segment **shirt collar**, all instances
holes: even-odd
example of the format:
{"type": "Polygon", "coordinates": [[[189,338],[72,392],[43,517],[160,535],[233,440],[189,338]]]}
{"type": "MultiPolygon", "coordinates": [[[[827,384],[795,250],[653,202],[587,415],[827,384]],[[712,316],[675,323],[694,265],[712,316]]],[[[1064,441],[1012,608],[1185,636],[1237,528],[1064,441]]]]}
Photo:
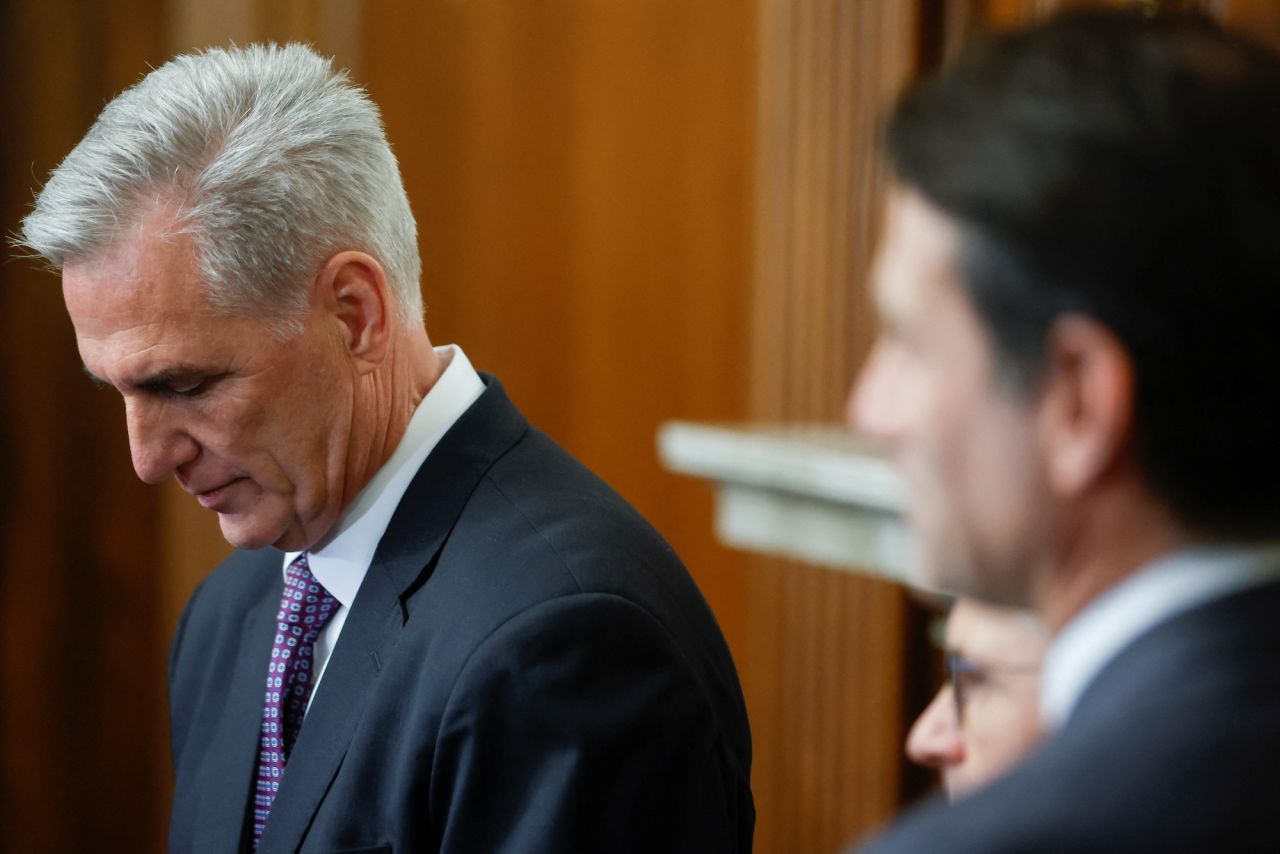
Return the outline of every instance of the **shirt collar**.
{"type": "Polygon", "coordinates": [[[1119,652],[1148,630],[1174,616],[1221,597],[1280,578],[1280,542],[1252,547],[1202,546],[1176,552],[1149,563],[1096,598],[1061,630],[1048,652],[1042,672],[1040,705],[1042,719],[1049,732],[1064,726],[1087,687],[1119,652]]]}
{"type": "MultiPolygon", "coordinates": [[[[484,384],[461,348],[450,345],[434,348],[446,367],[416,409],[400,442],[391,456],[354,500],[335,525],[334,532],[322,547],[307,551],[311,573],[343,606],[350,607],[395,510],[417,471],[447,431],[484,391],[484,384]]],[[[284,553],[282,572],[300,553],[284,553]]]]}

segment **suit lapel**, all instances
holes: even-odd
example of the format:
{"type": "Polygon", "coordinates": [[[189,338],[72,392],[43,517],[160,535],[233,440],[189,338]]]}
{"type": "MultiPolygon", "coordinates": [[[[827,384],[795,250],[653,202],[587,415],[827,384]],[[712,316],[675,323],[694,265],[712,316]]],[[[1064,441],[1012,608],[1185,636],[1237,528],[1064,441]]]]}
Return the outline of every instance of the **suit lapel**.
{"type": "Polygon", "coordinates": [[[482,477],[497,460],[528,432],[529,424],[510,402],[498,380],[482,373],[487,389],[441,439],[407,489],[378,548],[373,565],[383,567],[401,595],[425,580],[424,569],[436,555],[482,477]]]}
{"type": "Polygon", "coordinates": [[[199,785],[204,787],[200,808],[202,816],[196,825],[201,831],[193,849],[202,852],[240,851],[246,818],[256,777],[267,670],[275,629],[275,614],[278,608],[278,601],[264,600],[248,614],[244,622],[240,643],[241,650],[228,691],[227,706],[199,785]]]}
{"type": "Polygon", "coordinates": [[[391,654],[408,617],[404,602],[410,592],[423,582],[473,490],[490,466],[523,436],[529,425],[509,401],[497,380],[482,374],[488,388],[444,436],[412,480],[380,542],[319,685],[287,767],[258,850],[263,854],[297,850],[342,762],[367,701],[375,689],[381,665],[391,654]]]}

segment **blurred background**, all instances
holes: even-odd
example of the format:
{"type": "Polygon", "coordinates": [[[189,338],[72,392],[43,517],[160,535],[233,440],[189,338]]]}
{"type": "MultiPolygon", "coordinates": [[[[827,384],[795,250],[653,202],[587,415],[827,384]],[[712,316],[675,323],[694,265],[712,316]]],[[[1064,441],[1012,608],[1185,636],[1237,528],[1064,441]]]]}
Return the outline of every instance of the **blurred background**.
{"type": "MultiPolygon", "coordinates": [[[[925,634],[926,613],[892,582],[730,551],[713,539],[711,486],[662,471],[655,452],[655,430],[667,419],[725,422],[837,422],[854,373],[875,332],[862,285],[886,178],[873,153],[877,115],[906,79],[941,62],[972,30],[1027,21],[1069,4],[1046,0],[36,0],[0,0],[0,226],[12,234],[38,186],[114,94],[175,53],[230,41],[303,40],[336,57],[379,103],[419,221],[428,329],[435,343],[459,342],[479,368],[497,374],[524,413],[633,501],[681,553],[718,616],[738,663],[754,731],[758,852],[826,852],[882,821],[930,785],[901,758],[904,729],[935,687],[936,661],[925,634]]],[[[0,847],[14,851],[163,851],[170,782],[165,686],[166,648],[182,605],[196,583],[227,551],[213,518],[173,486],[146,487],[133,476],[119,397],[94,388],[83,375],[55,277],[7,255],[0,267],[0,751],[0,847]]],[[[1278,0],[1139,3],[1146,8],[1198,6],[1269,39],[1280,34],[1278,0]]]]}

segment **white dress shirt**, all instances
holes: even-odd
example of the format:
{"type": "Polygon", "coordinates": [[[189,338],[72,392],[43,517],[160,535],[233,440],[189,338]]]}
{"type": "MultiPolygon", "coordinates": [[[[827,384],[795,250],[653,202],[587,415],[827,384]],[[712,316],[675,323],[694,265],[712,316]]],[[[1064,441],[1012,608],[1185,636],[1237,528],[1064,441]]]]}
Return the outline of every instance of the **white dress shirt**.
{"type": "Polygon", "coordinates": [[[1049,648],[1042,671],[1040,704],[1043,723],[1050,732],[1064,726],[1085,690],[1115,656],[1146,631],[1169,619],[1208,602],[1280,578],[1280,543],[1254,547],[1201,546],[1176,552],[1148,564],[1099,596],[1065,626],[1049,648]]]}
{"type": "MultiPolygon", "coordinates": [[[[484,391],[484,384],[463,351],[455,345],[434,348],[445,367],[437,381],[417,407],[398,446],[337,522],[329,539],[319,548],[308,550],[308,561],[312,575],[337,599],[338,605],[315,643],[313,697],[374,554],[398,505],[414,476],[441,438],[484,391]]],[[[284,553],[281,575],[289,565],[301,552],[284,553]]]]}

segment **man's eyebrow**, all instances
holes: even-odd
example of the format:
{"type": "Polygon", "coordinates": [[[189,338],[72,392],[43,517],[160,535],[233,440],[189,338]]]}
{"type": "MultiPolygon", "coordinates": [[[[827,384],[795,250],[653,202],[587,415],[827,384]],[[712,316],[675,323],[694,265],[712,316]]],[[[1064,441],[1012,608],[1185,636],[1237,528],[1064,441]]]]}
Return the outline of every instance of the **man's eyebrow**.
{"type": "Polygon", "coordinates": [[[133,387],[150,391],[163,391],[176,382],[186,382],[195,377],[201,377],[208,373],[207,369],[190,365],[176,365],[161,370],[155,373],[129,382],[133,387]]]}
{"type": "MultiPolygon", "coordinates": [[[[175,365],[137,379],[129,380],[125,383],[128,387],[147,390],[154,390],[163,389],[175,381],[185,381],[197,376],[201,376],[208,372],[205,369],[191,365],[175,365]]],[[[98,377],[86,366],[84,369],[90,380],[100,387],[107,387],[113,385],[98,377]]]]}

